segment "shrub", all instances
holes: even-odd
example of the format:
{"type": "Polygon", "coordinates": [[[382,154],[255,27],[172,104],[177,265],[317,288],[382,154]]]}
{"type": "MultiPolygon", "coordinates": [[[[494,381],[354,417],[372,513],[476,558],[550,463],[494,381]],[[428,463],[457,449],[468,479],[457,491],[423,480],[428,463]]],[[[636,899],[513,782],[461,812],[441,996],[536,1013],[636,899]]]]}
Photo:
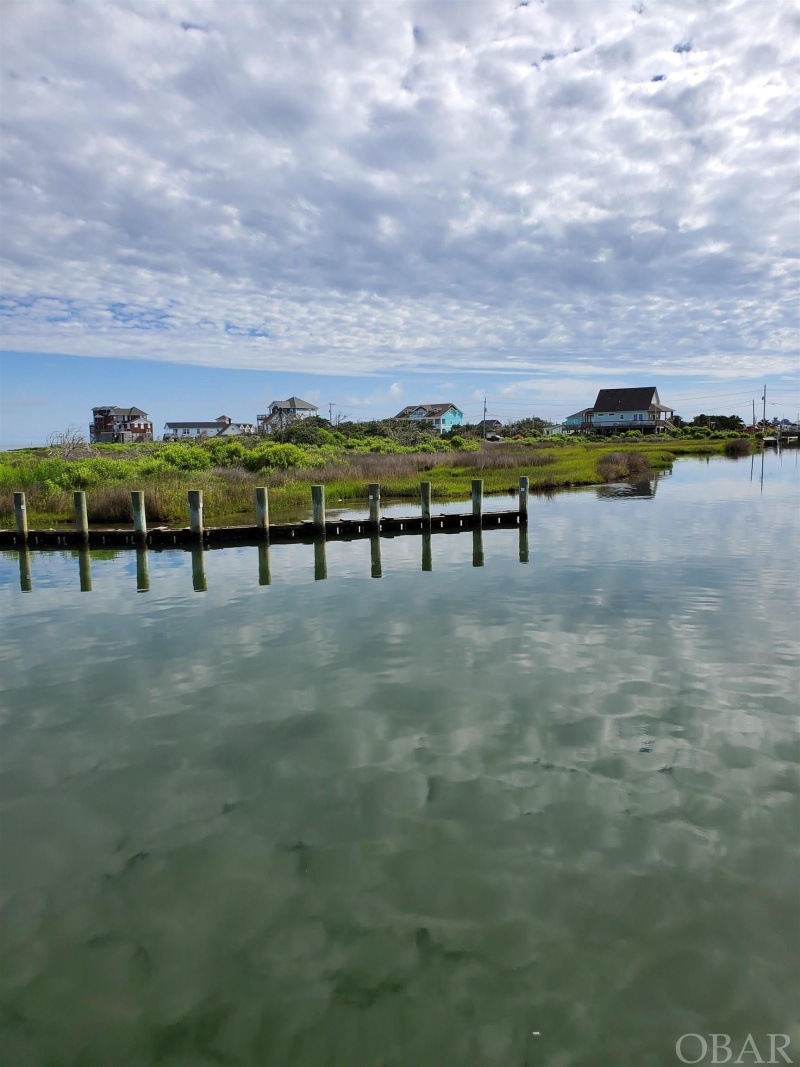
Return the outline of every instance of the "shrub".
{"type": "Polygon", "coordinates": [[[249,452],[243,458],[242,463],[248,470],[257,471],[273,469],[284,470],[312,466],[311,462],[304,449],[292,444],[269,443],[249,452]]]}
{"type": "Polygon", "coordinates": [[[246,449],[242,443],[235,440],[215,439],[206,443],[202,446],[209,458],[213,467],[229,467],[240,464],[246,453],[246,449]]]}
{"type": "Polygon", "coordinates": [[[450,437],[450,443],[452,448],[459,451],[470,452],[476,452],[480,450],[480,443],[476,440],[468,439],[458,435],[450,437]]]}
{"type": "Polygon", "coordinates": [[[165,445],[158,453],[159,459],[168,466],[176,470],[193,471],[208,470],[213,466],[211,458],[205,448],[194,445],[185,445],[177,443],[165,445]]]}

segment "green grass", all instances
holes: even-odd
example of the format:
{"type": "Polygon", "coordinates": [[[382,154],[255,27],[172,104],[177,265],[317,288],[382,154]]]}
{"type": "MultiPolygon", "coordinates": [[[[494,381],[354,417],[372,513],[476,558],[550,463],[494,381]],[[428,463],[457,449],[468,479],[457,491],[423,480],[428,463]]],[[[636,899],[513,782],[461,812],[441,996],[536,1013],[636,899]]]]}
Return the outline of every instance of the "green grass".
{"type": "Polygon", "coordinates": [[[329,502],[367,502],[368,482],[380,482],[383,500],[418,495],[421,480],[431,481],[434,500],[468,497],[473,478],[481,477],[487,494],[517,490],[520,475],[528,475],[533,491],[597,484],[618,477],[641,477],[644,471],[668,469],[677,456],[723,454],[726,440],[648,439],[598,442],[511,442],[486,446],[477,451],[403,452],[386,454],[341,449],[283,446],[294,451],[261,451],[275,465],[257,469],[257,450],[245,449],[210,453],[199,446],[101,446],[94,456],[69,461],[44,455],[42,450],[0,454],[0,526],[14,526],[12,491],[26,491],[29,527],[40,528],[74,520],[72,491],[85,489],[90,522],[117,524],[131,523],[130,490],[144,490],[149,525],[187,525],[187,489],[202,489],[206,522],[210,525],[253,515],[253,491],[258,484],[269,487],[272,520],[310,504],[309,484],[325,483],[329,502]],[[634,462],[618,457],[634,452],[643,459],[634,462]],[[210,466],[211,458],[225,465],[210,466]]]}

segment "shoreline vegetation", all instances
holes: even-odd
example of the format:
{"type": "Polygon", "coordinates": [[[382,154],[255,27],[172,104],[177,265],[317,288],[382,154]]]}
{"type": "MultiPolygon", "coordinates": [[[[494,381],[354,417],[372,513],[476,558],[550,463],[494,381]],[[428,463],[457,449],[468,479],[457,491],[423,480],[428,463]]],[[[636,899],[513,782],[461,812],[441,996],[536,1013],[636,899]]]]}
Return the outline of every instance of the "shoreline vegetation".
{"type": "Polygon", "coordinates": [[[420,481],[431,481],[434,501],[469,497],[472,478],[483,478],[485,495],[516,492],[521,474],[529,476],[531,493],[614,482],[640,482],[670,467],[681,456],[746,455],[758,444],[746,436],[720,433],[701,436],[590,439],[580,438],[533,438],[488,442],[454,433],[442,438],[424,434],[408,442],[369,432],[355,437],[308,425],[299,433],[313,440],[278,440],[262,437],[203,440],[191,443],[108,445],[35,448],[0,453],[0,528],[14,527],[13,491],[26,492],[29,526],[43,528],[73,521],[73,491],[85,490],[90,524],[131,524],[131,490],[144,490],[148,522],[185,527],[187,519],[187,489],[203,490],[206,523],[230,523],[253,512],[254,488],[268,487],[271,518],[279,521],[310,504],[310,484],[325,484],[329,505],[367,503],[369,482],[380,482],[382,500],[418,496],[420,481]]]}

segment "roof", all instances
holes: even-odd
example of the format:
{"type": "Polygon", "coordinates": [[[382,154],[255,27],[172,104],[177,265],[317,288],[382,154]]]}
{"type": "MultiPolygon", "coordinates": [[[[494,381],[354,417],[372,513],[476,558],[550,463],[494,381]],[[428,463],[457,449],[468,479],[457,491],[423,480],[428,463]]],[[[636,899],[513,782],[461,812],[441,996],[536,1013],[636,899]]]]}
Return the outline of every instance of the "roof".
{"type": "Polygon", "coordinates": [[[172,429],[193,428],[198,428],[220,430],[220,423],[217,421],[193,421],[191,422],[167,422],[165,426],[172,429]]]}
{"type": "Polygon", "coordinates": [[[112,412],[116,415],[143,416],[147,417],[147,413],[137,407],[124,408],[110,405],[93,408],[93,412],[97,412],[107,410],[112,412]]]}
{"type": "Polygon", "coordinates": [[[273,401],[270,405],[270,409],[274,408],[285,409],[303,409],[315,411],[319,409],[314,405],[295,396],[279,401],[273,401]]]}
{"type": "Polygon", "coordinates": [[[639,387],[635,388],[601,389],[598,393],[593,410],[597,412],[615,412],[635,410],[647,410],[654,404],[659,404],[658,395],[656,387],[639,387]]]}
{"type": "Polygon", "coordinates": [[[413,412],[420,410],[425,410],[425,418],[438,417],[451,409],[458,411],[460,410],[452,403],[438,403],[434,404],[419,404],[409,405],[403,409],[394,418],[401,419],[410,417],[413,412]]]}
{"type": "Polygon", "coordinates": [[[567,416],[567,419],[581,418],[586,414],[592,411],[592,408],[585,408],[571,415],[567,416]]]}

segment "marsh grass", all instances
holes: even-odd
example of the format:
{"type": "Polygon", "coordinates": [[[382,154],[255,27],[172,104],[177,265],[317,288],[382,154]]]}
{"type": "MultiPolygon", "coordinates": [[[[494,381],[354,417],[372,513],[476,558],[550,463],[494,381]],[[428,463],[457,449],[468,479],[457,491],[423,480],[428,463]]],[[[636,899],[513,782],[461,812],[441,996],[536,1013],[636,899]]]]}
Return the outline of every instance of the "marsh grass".
{"type": "Polygon", "coordinates": [[[751,454],[752,448],[752,442],[750,438],[739,438],[727,441],[726,440],[724,449],[726,456],[737,457],[751,454]]]}
{"type": "Polygon", "coordinates": [[[623,482],[634,483],[644,480],[651,472],[651,463],[647,456],[635,451],[613,451],[602,455],[597,462],[597,470],[600,477],[605,483],[616,482],[623,482]]]}

